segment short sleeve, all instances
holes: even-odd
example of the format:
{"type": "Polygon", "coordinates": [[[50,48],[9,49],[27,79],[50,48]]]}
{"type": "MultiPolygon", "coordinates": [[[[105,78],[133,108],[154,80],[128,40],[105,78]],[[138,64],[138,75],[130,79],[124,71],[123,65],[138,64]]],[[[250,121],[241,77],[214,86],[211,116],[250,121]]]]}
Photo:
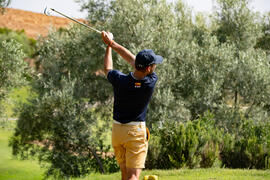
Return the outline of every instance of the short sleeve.
{"type": "Polygon", "coordinates": [[[113,84],[117,83],[117,82],[120,77],[120,72],[116,70],[110,70],[108,73],[107,78],[110,83],[113,84]]]}
{"type": "Polygon", "coordinates": [[[154,87],[158,79],[158,77],[154,71],[152,74],[148,75],[148,79],[149,83],[153,85],[154,87]]]}

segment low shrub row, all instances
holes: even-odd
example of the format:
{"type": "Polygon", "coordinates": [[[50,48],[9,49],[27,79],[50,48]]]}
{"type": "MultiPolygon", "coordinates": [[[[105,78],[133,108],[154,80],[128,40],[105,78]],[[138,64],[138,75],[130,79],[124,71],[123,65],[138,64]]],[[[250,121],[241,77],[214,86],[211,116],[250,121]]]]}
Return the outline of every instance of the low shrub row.
{"type": "Polygon", "coordinates": [[[236,132],[225,132],[225,130],[217,125],[215,118],[211,113],[207,113],[206,115],[196,120],[184,123],[166,124],[152,138],[149,145],[149,151],[146,164],[147,168],[152,169],[156,168],[159,169],[182,168],[182,167],[195,168],[199,167],[202,168],[218,167],[239,168],[246,168],[269,169],[270,165],[270,137],[269,133],[270,127],[269,123],[259,123],[242,117],[236,132]]]}

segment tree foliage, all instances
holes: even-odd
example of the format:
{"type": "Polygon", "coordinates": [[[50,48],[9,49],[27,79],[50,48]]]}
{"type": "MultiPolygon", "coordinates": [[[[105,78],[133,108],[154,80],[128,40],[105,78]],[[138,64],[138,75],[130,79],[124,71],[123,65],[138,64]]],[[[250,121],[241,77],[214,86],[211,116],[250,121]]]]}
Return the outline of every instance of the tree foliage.
{"type": "Polygon", "coordinates": [[[262,30],[263,36],[261,37],[260,38],[257,43],[256,47],[261,49],[266,50],[266,51],[269,56],[270,52],[270,13],[268,13],[264,15],[262,23],[262,30]]]}
{"type": "Polygon", "coordinates": [[[17,41],[21,46],[22,49],[25,54],[25,57],[31,58],[34,56],[36,44],[36,40],[31,38],[28,38],[26,35],[24,30],[16,31],[10,30],[12,29],[4,28],[0,28],[0,41],[4,41],[4,40],[8,41],[13,40],[17,41]]]}
{"type": "Polygon", "coordinates": [[[261,34],[260,26],[258,22],[258,15],[249,8],[250,0],[217,0],[216,16],[216,20],[218,25],[217,34],[221,42],[230,42],[235,44],[238,50],[245,50],[254,47],[257,41],[261,34]]]}
{"type": "Polygon", "coordinates": [[[14,40],[9,40],[11,41],[2,40],[4,41],[0,41],[0,100],[4,100],[3,99],[9,90],[13,87],[17,86],[22,83],[25,79],[25,76],[24,76],[27,72],[27,66],[23,59],[24,55],[23,51],[22,50],[21,45],[14,40]]]}
{"type": "MultiPolygon", "coordinates": [[[[254,49],[262,34],[262,31],[258,15],[248,8],[250,0],[239,0],[235,1],[227,0],[217,0],[218,4],[216,22],[218,25],[217,30],[215,31],[221,43],[228,42],[235,46],[235,51],[231,51],[234,61],[234,65],[226,77],[223,87],[224,92],[227,92],[227,96],[232,96],[232,105],[237,108],[238,106],[248,108],[246,116],[256,118],[256,116],[250,114],[254,110],[258,112],[258,108],[262,110],[263,104],[267,103],[269,96],[269,84],[267,76],[269,76],[269,61],[267,58],[265,51],[258,50],[254,49]]],[[[236,111],[240,108],[236,109],[236,111]]]]}
{"type": "Polygon", "coordinates": [[[103,142],[106,138],[103,130],[108,127],[108,121],[105,120],[111,118],[108,114],[112,109],[108,107],[102,108],[107,103],[110,92],[109,84],[105,83],[105,79],[99,71],[102,63],[92,60],[91,56],[98,52],[104,50],[99,38],[85,30],[78,27],[73,27],[66,31],[61,31],[52,33],[47,37],[39,40],[37,51],[37,63],[42,73],[37,74],[34,86],[34,90],[39,96],[19,108],[19,118],[16,130],[10,145],[13,147],[13,154],[18,155],[23,158],[27,158],[36,155],[41,163],[48,162],[47,171],[47,176],[64,177],[78,177],[89,173],[93,171],[110,172],[115,172],[118,168],[112,156],[106,155],[111,147],[103,144],[103,142]],[[89,41],[97,42],[94,50],[89,44],[89,41]]]}
{"type": "Polygon", "coordinates": [[[0,0],[0,12],[3,13],[4,12],[4,8],[5,8],[10,4],[11,0],[0,0]]]}
{"type": "MultiPolygon", "coordinates": [[[[0,103],[2,103],[5,96],[12,88],[17,87],[26,83],[26,81],[31,79],[30,73],[30,69],[24,59],[28,57],[28,58],[34,56],[35,46],[35,40],[29,38],[25,35],[24,31],[13,31],[9,29],[5,28],[0,28],[0,48],[1,46],[0,53],[0,103]]],[[[1,108],[2,112],[5,108],[1,108]]],[[[2,115],[0,112],[0,116],[2,115]]]]}
{"type": "Polygon", "coordinates": [[[0,0],[0,7],[5,7],[9,5],[10,1],[11,0],[0,0]]]}

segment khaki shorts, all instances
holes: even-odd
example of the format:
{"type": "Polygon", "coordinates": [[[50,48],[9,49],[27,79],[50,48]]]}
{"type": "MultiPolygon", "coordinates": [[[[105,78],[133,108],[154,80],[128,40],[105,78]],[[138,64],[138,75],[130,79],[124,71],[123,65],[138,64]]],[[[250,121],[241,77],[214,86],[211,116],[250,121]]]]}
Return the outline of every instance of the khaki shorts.
{"type": "Polygon", "coordinates": [[[113,123],[112,132],[112,144],[117,162],[120,164],[125,163],[127,168],[136,168],[138,169],[145,168],[145,162],[147,154],[148,144],[146,137],[146,129],[145,125],[133,125],[119,124],[113,123]]]}

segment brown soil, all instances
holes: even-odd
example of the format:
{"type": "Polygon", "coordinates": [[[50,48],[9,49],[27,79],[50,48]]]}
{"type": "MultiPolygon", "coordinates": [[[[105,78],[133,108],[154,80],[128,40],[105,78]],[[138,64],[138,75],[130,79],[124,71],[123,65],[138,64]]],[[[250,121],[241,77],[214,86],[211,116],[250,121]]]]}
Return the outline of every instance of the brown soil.
{"type": "MultiPolygon", "coordinates": [[[[47,16],[43,14],[27,11],[9,8],[6,8],[6,9],[3,15],[0,14],[0,27],[5,27],[9,29],[16,30],[24,30],[27,36],[36,39],[41,35],[46,36],[52,27],[57,29],[61,27],[67,27],[70,23],[74,23],[70,20],[65,18],[53,16],[47,16]]],[[[78,20],[82,21],[84,20],[80,19],[78,20]]]]}

